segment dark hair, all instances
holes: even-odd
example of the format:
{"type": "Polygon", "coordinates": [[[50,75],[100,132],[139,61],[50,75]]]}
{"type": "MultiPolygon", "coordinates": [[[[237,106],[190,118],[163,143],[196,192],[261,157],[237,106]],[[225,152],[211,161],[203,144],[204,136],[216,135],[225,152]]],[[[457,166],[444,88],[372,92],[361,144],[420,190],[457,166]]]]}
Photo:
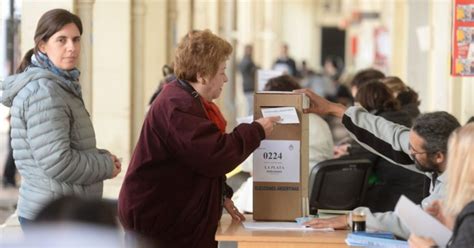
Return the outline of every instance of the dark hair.
{"type": "Polygon", "coordinates": [[[383,83],[379,80],[372,80],[359,88],[355,97],[355,101],[360,103],[363,107],[369,111],[375,110],[378,111],[397,111],[400,109],[400,105],[398,101],[394,97],[390,89],[383,83]]]}
{"type": "Polygon", "coordinates": [[[417,92],[415,92],[412,88],[408,87],[407,87],[405,91],[400,92],[397,96],[397,98],[402,106],[405,105],[414,103],[417,106],[419,106],[421,101],[419,100],[419,96],[417,92]]]}
{"type": "Polygon", "coordinates": [[[467,124],[472,123],[470,122],[474,122],[474,116],[471,116],[466,123],[467,124]]]}
{"type": "Polygon", "coordinates": [[[381,71],[374,69],[370,68],[359,71],[356,74],[353,78],[350,83],[351,87],[355,87],[358,89],[364,84],[369,82],[370,81],[378,79],[382,79],[386,76],[381,71]]]}
{"type": "Polygon", "coordinates": [[[297,89],[301,89],[301,87],[298,82],[294,77],[287,75],[283,75],[273,78],[269,79],[264,88],[265,91],[292,91],[297,89]]]}
{"type": "Polygon", "coordinates": [[[424,150],[430,153],[442,152],[446,154],[447,148],[448,139],[450,135],[456,128],[460,127],[460,124],[456,118],[450,114],[444,111],[438,111],[420,115],[419,117],[415,119],[414,124],[412,130],[416,132],[420,137],[424,139],[424,150]]]}
{"type": "Polygon", "coordinates": [[[82,22],[78,16],[64,9],[52,9],[43,14],[39,20],[36,29],[34,37],[35,47],[26,52],[26,53],[16,72],[19,73],[23,72],[31,63],[31,56],[39,52],[39,46],[40,42],[47,42],[51,36],[52,36],[66,25],[72,23],[76,25],[81,35],[83,31],[82,22]]]}
{"type": "Polygon", "coordinates": [[[64,196],[54,200],[47,204],[38,214],[35,219],[35,222],[61,222],[66,221],[97,225],[114,228],[118,226],[115,217],[116,210],[111,203],[96,199],[84,199],[73,196],[64,196]]]}

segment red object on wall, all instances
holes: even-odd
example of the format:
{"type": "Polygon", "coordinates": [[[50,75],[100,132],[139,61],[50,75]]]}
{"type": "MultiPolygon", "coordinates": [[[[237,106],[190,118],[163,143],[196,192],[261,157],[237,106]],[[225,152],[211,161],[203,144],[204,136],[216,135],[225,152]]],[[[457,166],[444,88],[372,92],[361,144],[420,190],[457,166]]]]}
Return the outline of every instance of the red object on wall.
{"type": "Polygon", "coordinates": [[[357,54],[357,50],[358,40],[357,36],[352,36],[350,39],[351,48],[350,50],[352,57],[355,57],[357,54]]]}
{"type": "Polygon", "coordinates": [[[454,76],[474,76],[474,0],[455,0],[453,3],[453,19],[451,55],[451,74],[454,76]]]}

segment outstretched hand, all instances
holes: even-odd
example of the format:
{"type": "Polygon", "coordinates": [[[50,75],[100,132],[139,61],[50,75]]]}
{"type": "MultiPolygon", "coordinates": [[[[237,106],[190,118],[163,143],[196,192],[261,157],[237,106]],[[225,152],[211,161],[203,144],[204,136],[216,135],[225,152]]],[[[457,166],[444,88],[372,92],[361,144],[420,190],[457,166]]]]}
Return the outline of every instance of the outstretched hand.
{"type": "Polygon", "coordinates": [[[303,93],[310,98],[310,107],[306,109],[303,109],[304,113],[313,113],[321,115],[333,115],[337,117],[342,117],[346,109],[344,105],[336,103],[331,102],[326,99],[325,98],[318,95],[309,89],[301,89],[293,91],[296,93],[303,93]]]}
{"type": "Polygon", "coordinates": [[[304,223],[303,224],[303,225],[312,227],[313,228],[326,228],[343,229],[347,229],[348,225],[347,224],[347,215],[341,215],[343,216],[339,216],[331,218],[326,218],[324,219],[320,218],[316,218],[304,223]]]}

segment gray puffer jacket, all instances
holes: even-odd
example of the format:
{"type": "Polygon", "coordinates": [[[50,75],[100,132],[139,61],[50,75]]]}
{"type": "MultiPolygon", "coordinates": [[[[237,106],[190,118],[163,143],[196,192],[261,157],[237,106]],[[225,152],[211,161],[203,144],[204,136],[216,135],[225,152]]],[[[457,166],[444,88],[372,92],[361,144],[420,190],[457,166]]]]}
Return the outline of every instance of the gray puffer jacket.
{"type": "Polygon", "coordinates": [[[94,130],[89,115],[84,106],[81,94],[81,89],[78,83],[69,81],[41,68],[30,68],[25,72],[8,77],[0,88],[3,92],[0,101],[4,106],[11,107],[11,142],[15,161],[22,178],[18,207],[18,215],[27,219],[34,219],[37,213],[51,200],[61,196],[73,194],[82,197],[102,198],[103,180],[111,177],[114,165],[109,153],[104,150],[97,149],[94,130]]]}

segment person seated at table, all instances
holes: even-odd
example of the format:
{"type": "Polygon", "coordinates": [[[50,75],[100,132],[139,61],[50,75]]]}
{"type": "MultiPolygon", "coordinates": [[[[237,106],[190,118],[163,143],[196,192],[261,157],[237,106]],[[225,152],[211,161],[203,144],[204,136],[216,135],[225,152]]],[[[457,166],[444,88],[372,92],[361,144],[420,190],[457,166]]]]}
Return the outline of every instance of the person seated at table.
{"type": "MultiPolygon", "coordinates": [[[[422,206],[426,206],[435,200],[444,198],[446,181],[446,175],[442,172],[446,171],[446,162],[447,142],[450,134],[460,125],[456,118],[448,113],[441,111],[424,114],[419,116],[411,129],[405,126],[396,124],[368,112],[364,108],[355,106],[348,108],[340,104],[332,103],[308,89],[295,91],[308,95],[311,101],[309,109],[303,110],[307,113],[316,113],[322,115],[330,114],[342,118],[342,122],[353,138],[366,149],[397,165],[420,173],[424,173],[430,178],[432,183],[429,196],[423,199],[422,206]]],[[[407,239],[410,233],[408,229],[393,212],[372,213],[368,208],[361,207],[356,209],[365,212],[367,228],[391,232],[400,237],[407,239]]],[[[304,224],[317,228],[330,227],[338,229],[345,229],[351,224],[349,215],[326,219],[314,219],[304,224]]]]}
{"type": "MultiPolygon", "coordinates": [[[[370,208],[372,212],[376,212],[393,211],[398,200],[402,194],[406,196],[415,203],[419,204],[424,196],[424,189],[425,175],[397,166],[382,157],[376,155],[361,147],[356,141],[351,141],[351,149],[347,149],[350,157],[361,157],[370,159],[374,165],[369,181],[370,183],[365,196],[364,205],[370,208]]],[[[412,127],[412,121],[408,113],[401,111],[399,102],[395,98],[389,88],[379,80],[373,80],[360,87],[354,100],[371,113],[398,124],[408,127],[412,127]]]]}
{"type": "MultiPolygon", "coordinates": [[[[473,151],[474,143],[474,123],[470,123],[455,131],[450,138],[448,148],[448,162],[449,166],[446,172],[448,177],[447,192],[447,198],[443,201],[436,201],[428,208],[431,214],[450,229],[454,231],[448,247],[474,247],[474,155],[473,151]]],[[[425,238],[412,234],[409,240],[410,247],[437,247],[437,245],[431,238],[425,238]]]]}
{"type": "Polygon", "coordinates": [[[244,216],[235,208],[231,198],[233,193],[225,183],[225,175],[230,172],[248,157],[273,130],[279,117],[260,118],[250,124],[240,124],[230,133],[226,132],[227,123],[218,107],[213,101],[219,97],[227,80],[226,64],[233,49],[230,43],[208,31],[190,31],[178,44],[174,61],[177,80],[167,84],[153,102],[145,120],[119,195],[118,215],[127,232],[134,232],[154,240],[157,247],[218,247],[214,237],[222,211],[223,206],[236,221],[244,220],[244,216]]]}

